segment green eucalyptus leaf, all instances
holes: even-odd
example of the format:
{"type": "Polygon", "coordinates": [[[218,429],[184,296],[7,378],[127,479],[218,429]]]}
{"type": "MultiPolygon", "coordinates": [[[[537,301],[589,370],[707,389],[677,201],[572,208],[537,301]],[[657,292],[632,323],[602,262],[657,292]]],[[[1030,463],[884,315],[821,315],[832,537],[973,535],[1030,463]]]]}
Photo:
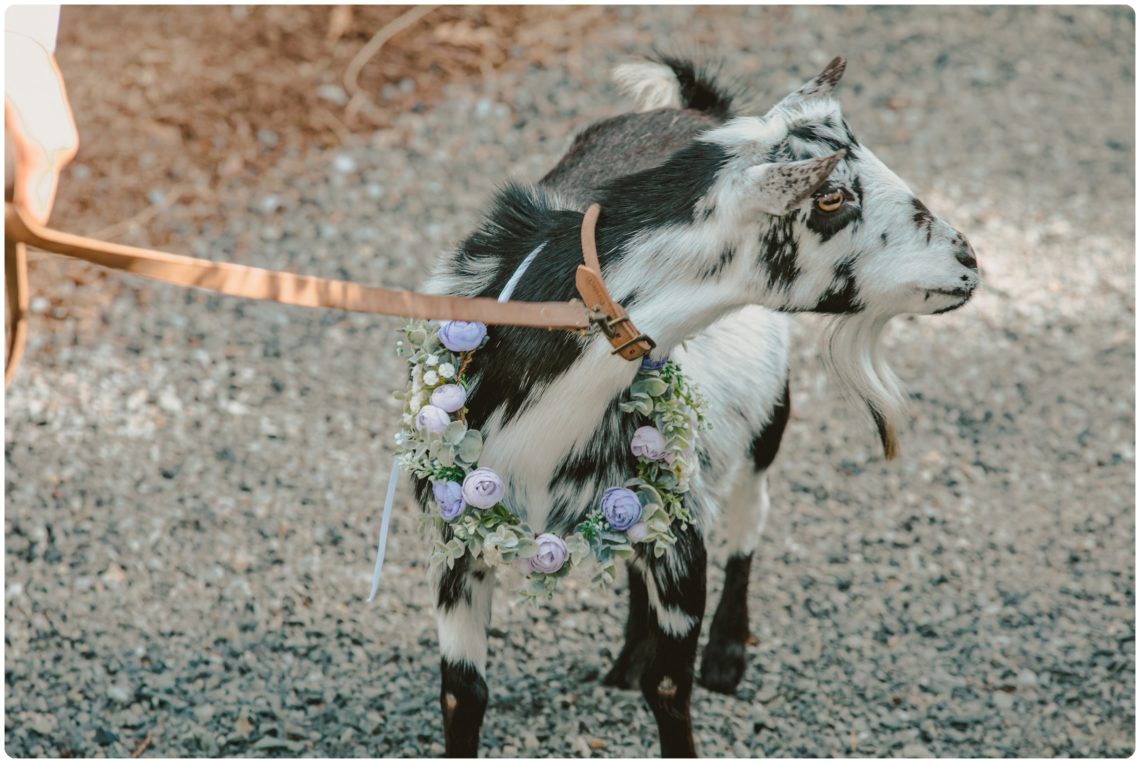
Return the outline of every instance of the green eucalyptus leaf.
{"type": "Polygon", "coordinates": [[[468,430],[464,435],[458,446],[457,453],[459,459],[468,464],[474,464],[478,459],[480,455],[482,447],[482,438],[480,432],[473,430],[468,430]]]}
{"type": "Polygon", "coordinates": [[[447,443],[454,446],[459,445],[464,438],[468,428],[464,422],[456,420],[451,422],[446,428],[443,433],[442,439],[447,443]]]}

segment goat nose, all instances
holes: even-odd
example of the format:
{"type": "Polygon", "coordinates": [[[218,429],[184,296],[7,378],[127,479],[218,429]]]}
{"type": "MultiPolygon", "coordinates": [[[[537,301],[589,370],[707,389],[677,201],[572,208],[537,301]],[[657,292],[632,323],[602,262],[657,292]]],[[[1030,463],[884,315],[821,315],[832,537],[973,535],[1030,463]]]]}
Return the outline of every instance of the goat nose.
{"type": "Polygon", "coordinates": [[[975,253],[969,243],[963,241],[962,244],[956,252],[955,255],[956,260],[965,267],[977,271],[978,265],[975,253]]]}

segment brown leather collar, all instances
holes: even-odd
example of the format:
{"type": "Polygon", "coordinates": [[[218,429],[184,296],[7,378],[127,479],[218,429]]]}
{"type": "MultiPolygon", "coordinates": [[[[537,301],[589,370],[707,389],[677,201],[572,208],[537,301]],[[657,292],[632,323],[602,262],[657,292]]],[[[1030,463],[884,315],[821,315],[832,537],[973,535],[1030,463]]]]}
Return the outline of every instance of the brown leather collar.
{"type": "Polygon", "coordinates": [[[652,340],[636,331],[625,310],[611,298],[603,280],[593,237],[600,207],[592,204],[584,216],[581,233],[584,262],[576,272],[576,285],[583,302],[528,302],[423,294],[190,257],[116,244],[57,231],[27,220],[13,203],[5,202],[5,260],[9,314],[12,325],[5,369],[6,384],[10,380],[22,351],[28,300],[23,244],[171,284],[207,289],[227,295],[294,305],[425,319],[477,321],[493,325],[510,325],[574,331],[600,330],[615,348],[614,353],[633,362],[654,348],[652,340]]]}
{"type": "Polygon", "coordinates": [[[613,353],[631,361],[636,360],[647,354],[656,346],[651,338],[637,330],[623,307],[613,300],[607,289],[602,275],[596,247],[595,228],[601,210],[599,204],[593,204],[587,210],[584,216],[581,229],[581,245],[585,264],[578,266],[575,279],[578,292],[591,314],[592,319],[614,348],[613,353]]]}

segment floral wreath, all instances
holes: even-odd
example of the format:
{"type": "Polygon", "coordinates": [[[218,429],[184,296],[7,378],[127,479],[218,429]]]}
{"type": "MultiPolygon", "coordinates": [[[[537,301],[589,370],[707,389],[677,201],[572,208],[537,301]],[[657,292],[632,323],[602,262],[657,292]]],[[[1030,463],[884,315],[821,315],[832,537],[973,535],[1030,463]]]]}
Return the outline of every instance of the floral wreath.
{"type": "Polygon", "coordinates": [[[467,553],[491,565],[511,566],[526,578],[520,593],[525,601],[552,596],[560,579],[579,566],[591,568],[595,584],[609,588],[616,578],[616,561],[634,556],[634,543],[653,544],[653,553],[660,558],[676,541],[675,528],[684,528],[692,521],[683,499],[699,466],[695,451],[696,430],[705,428],[704,401],[669,358],[653,362],[646,356],[620,408],[640,421],[629,445],[637,460],[637,473],[623,484],[606,488],[597,507],[565,537],[549,533],[535,534],[525,521],[501,503],[506,491],[502,478],[491,469],[477,465],[484,441],[479,430],[467,428],[466,403],[470,382],[464,374],[474,352],[486,343],[487,327],[479,322],[451,321],[438,324],[415,320],[403,328],[404,340],[397,342],[397,353],[409,363],[409,388],[395,396],[405,402],[403,426],[396,436],[399,466],[416,478],[430,479],[438,514],[426,516],[425,529],[450,527],[446,542],[437,540],[431,554],[431,564],[450,567],[467,553]]]}

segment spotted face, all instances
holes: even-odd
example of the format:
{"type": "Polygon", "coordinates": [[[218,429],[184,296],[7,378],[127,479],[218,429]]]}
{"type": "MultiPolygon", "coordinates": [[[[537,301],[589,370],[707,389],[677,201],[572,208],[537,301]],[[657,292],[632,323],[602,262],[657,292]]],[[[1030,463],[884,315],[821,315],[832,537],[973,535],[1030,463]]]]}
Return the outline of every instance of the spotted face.
{"type": "Polygon", "coordinates": [[[756,214],[761,230],[755,277],[764,303],[782,310],[846,314],[867,312],[886,316],[904,313],[934,314],[952,310],[967,302],[980,282],[976,258],[964,236],[934,215],[892,171],[856,138],[829,92],[843,71],[840,62],[785,99],[763,117],[739,117],[703,137],[726,151],[720,193],[735,195],[742,215],[756,214]]]}

